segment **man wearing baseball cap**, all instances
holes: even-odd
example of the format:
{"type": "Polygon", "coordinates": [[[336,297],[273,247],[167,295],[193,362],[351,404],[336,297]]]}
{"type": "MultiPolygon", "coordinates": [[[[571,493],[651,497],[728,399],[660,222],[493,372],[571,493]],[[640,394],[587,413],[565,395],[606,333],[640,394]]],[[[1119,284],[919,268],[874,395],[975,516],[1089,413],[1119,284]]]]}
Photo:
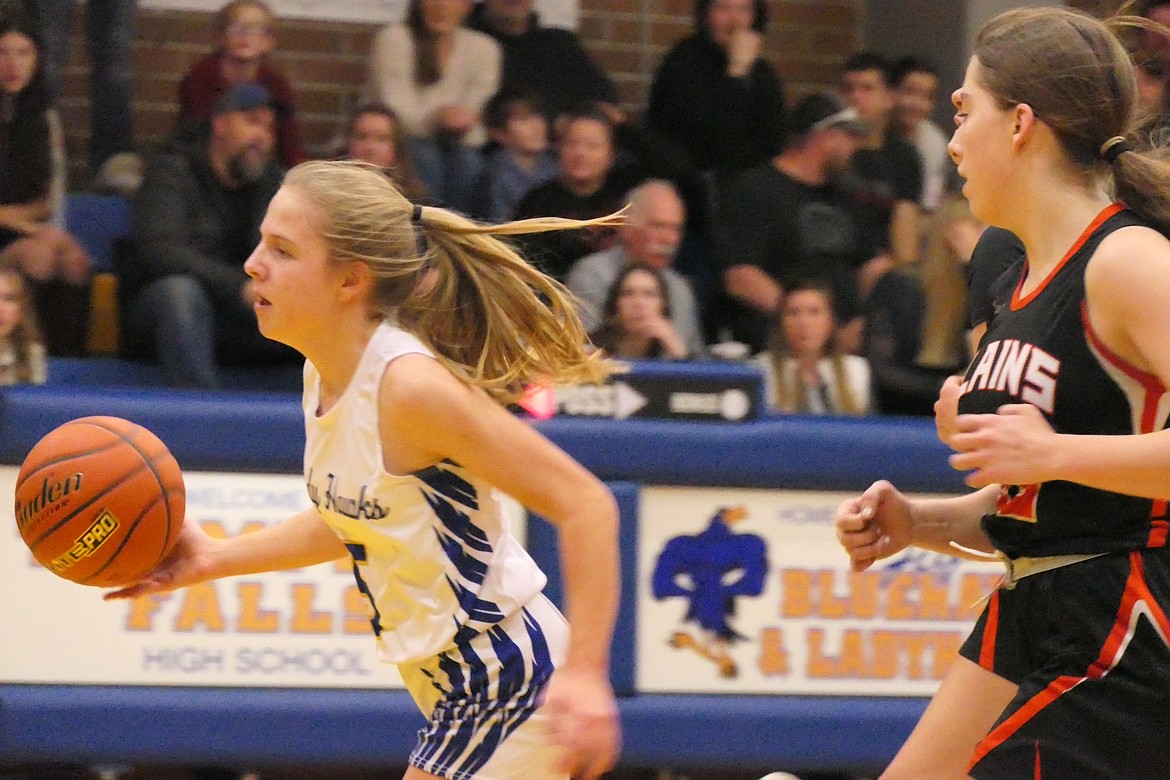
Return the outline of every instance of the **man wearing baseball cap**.
{"type": "Polygon", "coordinates": [[[133,356],[152,357],[162,366],[167,382],[173,386],[213,388],[221,386],[220,365],[266,365],[296,362],[295,352],[260,335],[249,299],[243,264],[259,240],[259,228],[269,201],[280,186],[283,171],[273,157],[275,110],[270,92],[257,82],[233,86],[218,98],[206,130],[193,139],[177,141],[152,160],[136,199],[132,231],[132,247],[119,274],[123,294],[126,350],[133,356]]]}
{"type": "Polygon", "coordinates": [[[782,152],[767,164],[745,171],[724,192],[714,229],[716,259],[723,271],[723,282],[729,301],[723,322],[734,338],[758,352],[764,348],[780,312],[785,286],[797,280],[823,279],[833,284],[835,305],[847,349],[858,345],[861,329],[857,279],[859,270],[874,258],[877,249],[865,243],[857,223],[856,205],[837,185],[836,178],[848,165],[865,129],[855,112],[827,93],[813,93],[802,99],[791,112],[788,139],[782,152]]]}

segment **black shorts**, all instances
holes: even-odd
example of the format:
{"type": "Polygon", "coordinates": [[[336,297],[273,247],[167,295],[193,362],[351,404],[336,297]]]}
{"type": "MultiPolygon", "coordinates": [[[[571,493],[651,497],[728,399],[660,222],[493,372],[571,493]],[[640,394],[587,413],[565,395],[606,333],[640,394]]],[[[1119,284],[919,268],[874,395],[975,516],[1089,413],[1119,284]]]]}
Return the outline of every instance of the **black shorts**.
{"type": "Polygon", "coordinates": [[[1008,778],[1078,779],[1170,777],[1170,627],[1165,610],[1170,609],[1170,550],[1161,548],[1103,556],[1020,579],[1014,588],[996,590],[961,651],[962,656],[1018,685],[1020,690],[976,749],[969,773],[980,780],[1008,778]]]}

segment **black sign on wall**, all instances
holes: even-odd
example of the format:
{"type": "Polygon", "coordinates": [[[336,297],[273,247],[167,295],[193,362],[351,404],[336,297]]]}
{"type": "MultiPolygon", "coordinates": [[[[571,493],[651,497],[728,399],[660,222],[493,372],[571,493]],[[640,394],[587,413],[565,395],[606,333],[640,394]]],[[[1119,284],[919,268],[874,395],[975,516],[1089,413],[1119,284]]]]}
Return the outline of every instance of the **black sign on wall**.
{"type": "Polygon", "coordinates": [[[762,377],[758,372],[740,367],[734,371],[657,372],[639,368],[631,372],[617,375],[604,385],[583,385],[556,389],[556,416],[620,419],[660,419],[735,422],[755,419],[760,416],[762,397],[762,377]]]}

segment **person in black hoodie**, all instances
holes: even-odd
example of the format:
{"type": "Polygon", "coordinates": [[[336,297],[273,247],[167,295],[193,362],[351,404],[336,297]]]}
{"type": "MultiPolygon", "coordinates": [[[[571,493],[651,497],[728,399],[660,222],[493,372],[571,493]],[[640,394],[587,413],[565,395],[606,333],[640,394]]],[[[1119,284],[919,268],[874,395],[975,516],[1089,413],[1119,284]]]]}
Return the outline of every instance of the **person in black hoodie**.
{"type": "Polygon", "coordinates": [[[613,83],[607,75],[590,57],[575,34],[569,30],[541,25],[538,15],[533,10],[533,0],[484,0],[475,6],[465,23],[471,28],[490,35],[501,45],[503,52],[503,69],[500,85],[538,93],[551,124],[563,114],[587,103],[599,104],[615,125],[622,125],[626,119],[618,104],[618,96],[613,83]]]}
{"type": "Polygon", "coordinates": [[[780,152],[785,139],[785,104],[782,80],[760,54],[767,17],[766,0],[695,0],[695,33],[679,41],[665,56],[651,85],[646,127],[662,158],[669,159],[688,194],[688,212],[695,215],[703,200],[711,195],[704,184],[718,185],[735,174],[764,163],[780,152]]]}

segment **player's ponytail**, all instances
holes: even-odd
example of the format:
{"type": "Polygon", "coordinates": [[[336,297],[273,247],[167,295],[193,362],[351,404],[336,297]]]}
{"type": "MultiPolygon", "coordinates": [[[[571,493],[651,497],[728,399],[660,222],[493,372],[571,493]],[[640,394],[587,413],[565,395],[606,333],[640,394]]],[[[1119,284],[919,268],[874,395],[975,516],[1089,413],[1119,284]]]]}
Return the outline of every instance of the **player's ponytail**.
{"type": "Polygon", "coordinates": [[[1116,198],[1165,235],[1170,236],[1170,162],[1166,158],[1166,149],[1155,148],[1138,150],[1130,147],[1128,141],[1112,161],[1104,160],[1112,169],[1116,198]]]}
{"type": "Polygon", "coordinates": [[[360,261],[369,267],[374,278],[370,304],[376,313],[392,318],[423,341],[454,374],[504,402],[516,400],[530,382],[572,383],[601,381],[612,368],[592,350],[568,290],[533,267],[500,237],[527,233],[615,224],[621,220],[620,213],[589,221],[543,218],[492,225],[479,224],[443,208],[418,206],[408,201],[380,171],[366,164],[349,161],[311,161],[292,168],[284,183],[304,193],[322,211],[321,233],[335,262],[360,261]]]}
{"type": "Polygon", "coordinates": [[[451,369],[502,400],[514,400],[528,382],[538,380],[574,383],[599,381],[609,374],[609,367],[591,349],[571,295],[564,286],[532,266],[499,236],[615,224],[616,215],[589,221],[540,218],[495,225],[481,225],[447,209],[427,207],[415,209],[425,263],[418,284],[398,309],[399,320],[447,361],[451,369]]]}

